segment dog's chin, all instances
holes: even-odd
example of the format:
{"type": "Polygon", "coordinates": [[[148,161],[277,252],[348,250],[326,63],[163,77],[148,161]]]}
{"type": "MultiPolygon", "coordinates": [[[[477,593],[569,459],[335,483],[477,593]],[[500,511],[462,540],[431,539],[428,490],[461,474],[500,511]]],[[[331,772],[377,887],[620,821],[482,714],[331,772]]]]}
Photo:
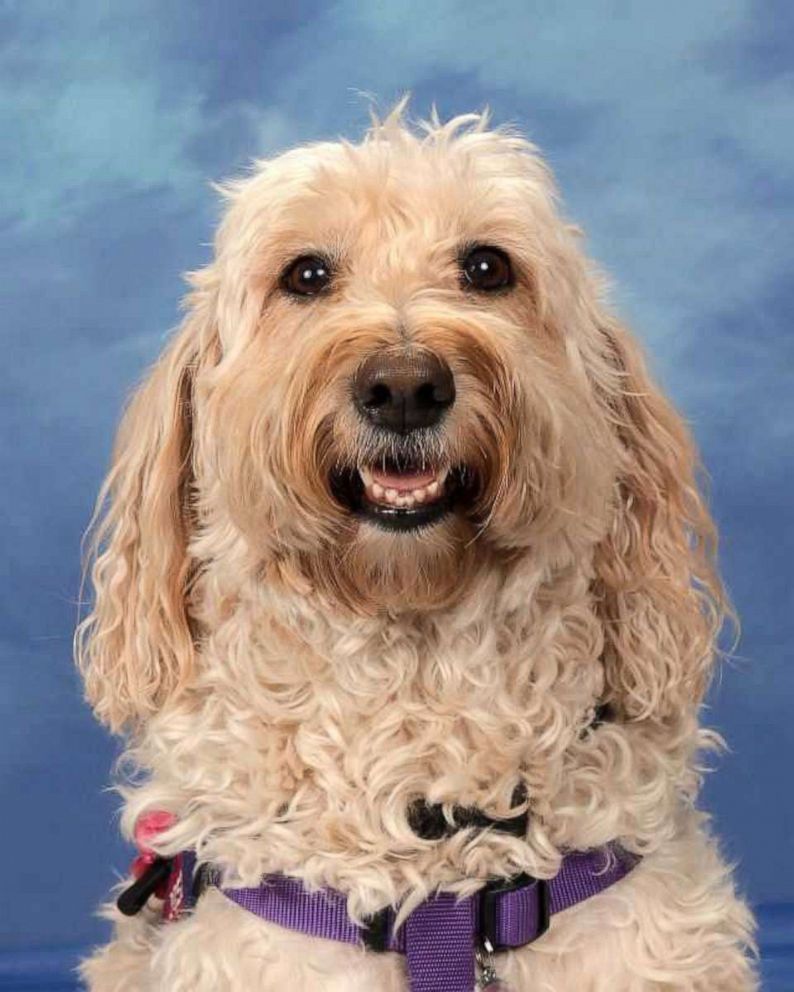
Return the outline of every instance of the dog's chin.
{"type": "Polygon", "coordinates": [[[396,612],[441,609],[456,603],[471,587],[473,577],[488,558],[489,551],[473,541],[479,530],[480,494],[478,474],[463,466],[443,467],[413,464],[406,458],[398,464],[386,460],[370,466],[338,465],[328,477],[331,494],[347,521],[338,520],[339,543],[328,542],[302,559],[304,573],[314,591],[359,615],[372,615],[385,609],[396,612]]]}
{"type": "Polygon", "coordinates": [[[330,484],[335,500],[347,511],[362,521],[384,531],[395,533],[417,533],[466,513],[471,509],[476,488],[474,474],[465,466],[434,468],[405,462],[401,464],[387,463],[377,466],[361,466],[357,468],[337,468],[331,475],[330,484]]]}

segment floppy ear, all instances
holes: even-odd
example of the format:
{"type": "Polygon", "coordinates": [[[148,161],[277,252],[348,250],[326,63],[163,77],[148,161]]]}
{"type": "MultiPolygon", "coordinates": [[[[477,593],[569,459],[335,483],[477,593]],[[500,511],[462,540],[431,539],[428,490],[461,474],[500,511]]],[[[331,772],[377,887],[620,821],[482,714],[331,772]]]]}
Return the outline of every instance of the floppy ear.
{"type": "Polygon", "coordinates": [[[601,351],[606,373],[598,389],[622,448],[623,466],[617,485],[611,532],[597,548],[595,589],[605,637],[606,702],[627,719],[653,718],[666,723],[700,704],[707,687],[716,648],[716,639],[729,607],[715,566],[716,531],[698,486],[699,461],[694,444],[681,418],[651,380],[637,344],[625,330],[611,321],[601,325],[601,351]]]}
{"type": "Polygon", "coordinates": [[[188,680],[193,664],[194,650],[187,607],[191,573],[187,550],[191,521],[193,384],[196,368],[207,359],[212,335],[209,323],[209,307],[204,303],[195,307],[128,404],[118,430],[110,470],[101,488],[91,525],[88,563],[95,594],[93,610],[78,626],[75,641],[76,659],[85,681],[86,695],[98,717],[116,732],[138,723],[188,680]]]}

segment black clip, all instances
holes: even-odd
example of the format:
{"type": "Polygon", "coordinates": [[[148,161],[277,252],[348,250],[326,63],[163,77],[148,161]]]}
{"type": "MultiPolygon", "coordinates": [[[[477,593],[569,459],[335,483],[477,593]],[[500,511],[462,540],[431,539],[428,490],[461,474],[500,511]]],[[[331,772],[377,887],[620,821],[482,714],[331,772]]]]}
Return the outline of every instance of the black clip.
{"type": "Polygon", "coordinates": [[[389,909],[385,907],[371,916],[367,921],[366,925],[362,928],[361,937],[363,943],[369,951],[382,952],[388,950],[389,922],[389,909]]]}
{"type": "Polygon", "coordinates": [[[531,942],[539,938],[550,928],[550,892],[548,882],[544,879],[536,879],[524,872],[509,879],[489,882],[480,892],[479,913],[479,940],[484,945],[487,940],[493,950],[501,946],[497,938],[498,928],[499,896],[504,893],[532,886],[537,890],[537,909],[538,929],[531,942]]]}
{"type": "Polygon", "coordinates": [[[161,884],[167,881],[172,869],[173,859],[157,857],[146,869],[139,878],[120,894],[117,900],[117,907],[124,916],[133,916],[140,912],[146,904],[149,898],[161,884]]]}
{"type": "Polygon", "coordinates": [[[215,885],[216,881],[215,874],[210,864],[206,863],[202,863],[194,872],[192,888],[190,894],[191,904],[194,905],[207,889],[215,885]]]}

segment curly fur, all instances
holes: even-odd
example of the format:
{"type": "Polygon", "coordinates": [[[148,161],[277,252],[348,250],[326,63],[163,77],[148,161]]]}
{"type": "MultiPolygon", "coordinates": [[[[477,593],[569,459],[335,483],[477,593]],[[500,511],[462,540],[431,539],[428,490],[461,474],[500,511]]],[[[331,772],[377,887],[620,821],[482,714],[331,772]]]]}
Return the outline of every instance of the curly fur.
{"type": "MultiPolygon", "coordinates": [[[[280,871],[344,891],[356,918],[396,902],[408,909],[436,887],[472,892],[490,875],[554,875],[565,848],[582,849],[617,838],[645,859],[623,883],[554,919],[550,932],[530,947],[500,957],[500,971],[515,990],[753,990],[752,923],[694,803],[700,782],[697,753],[716,739],[697,725],[720,627],[729,608],[714,566],[715,530],[700,491],[697,454],[683,422],[648,376],[638,345],[607,308],[602,279],[582,252],[580,233],[561,218],[551,175],[533,146],[509,127],[490,129],[487,114],[409,124],[403,101],[360,142],[316,143],[256,164],[250,175],[219,188],[227,204],[210,265],[191,275],[186,319],[126,409],[93,529],[95,609],[77,628],[77,658],[97,717],[128,738],[123,830],[152,808],[173,811],[179,823],[159,839],[164,855],[192,846],[232,883],[255,884],[264,872],[280,871]],[[407,340],[443,355],[454,373],[458,397],[439,435],[424,442],[472,469],[480,484],[472,507],[417,535],[384,533],[350,515],[328,487],[332,468],[355,465],[375,445],[348,400],[351,376],[370,351],[407,340]],[[518,782],[525,786],[531,816],[524,839],[472,829],[425,841],[409,827],[407,811],[415,798],[506,816],[518,782]],[[461,244],[496,243],[512,257],[518,278],[511,292],[485,298],[462,291],[455,266],[461,244]],[[341,276],[330,294],[305,302],[287,298],[277,277],[289,260],[312,249],[331,256],[341,276]],[[608,702],[613,719],[592,730],[594,707],[608,702]]],[[[162,927],[153,910],[132,922],[116,918],[116,939],[82,966],[91,990],[404,989],[403,961],[284,932],[209,892],[189,919],[162,927]]]]}

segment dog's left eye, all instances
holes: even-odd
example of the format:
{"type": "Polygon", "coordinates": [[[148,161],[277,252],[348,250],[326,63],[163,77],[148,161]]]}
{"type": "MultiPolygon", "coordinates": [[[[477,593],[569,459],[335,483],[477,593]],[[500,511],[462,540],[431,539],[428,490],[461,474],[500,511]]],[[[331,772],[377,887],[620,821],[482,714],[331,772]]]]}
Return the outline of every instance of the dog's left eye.
{"type": "Polygon", "coordinates": [[[469,251],[461,261],[461,268],[466,285],[477,290],[487,292],[504,288],[512,284],[512,271],[509,257],[500,249],[487,246],[477,246],[469,251]]]}
{"type": "Polygon", "coordinates": [[[302,256],[291,263],[284,271],[281,278],[281,285],[288,293],[299,296],[311,296],[322,292],[329,284],[331,277],[330,265],[323,259],[317,256],[302,256]]]}

